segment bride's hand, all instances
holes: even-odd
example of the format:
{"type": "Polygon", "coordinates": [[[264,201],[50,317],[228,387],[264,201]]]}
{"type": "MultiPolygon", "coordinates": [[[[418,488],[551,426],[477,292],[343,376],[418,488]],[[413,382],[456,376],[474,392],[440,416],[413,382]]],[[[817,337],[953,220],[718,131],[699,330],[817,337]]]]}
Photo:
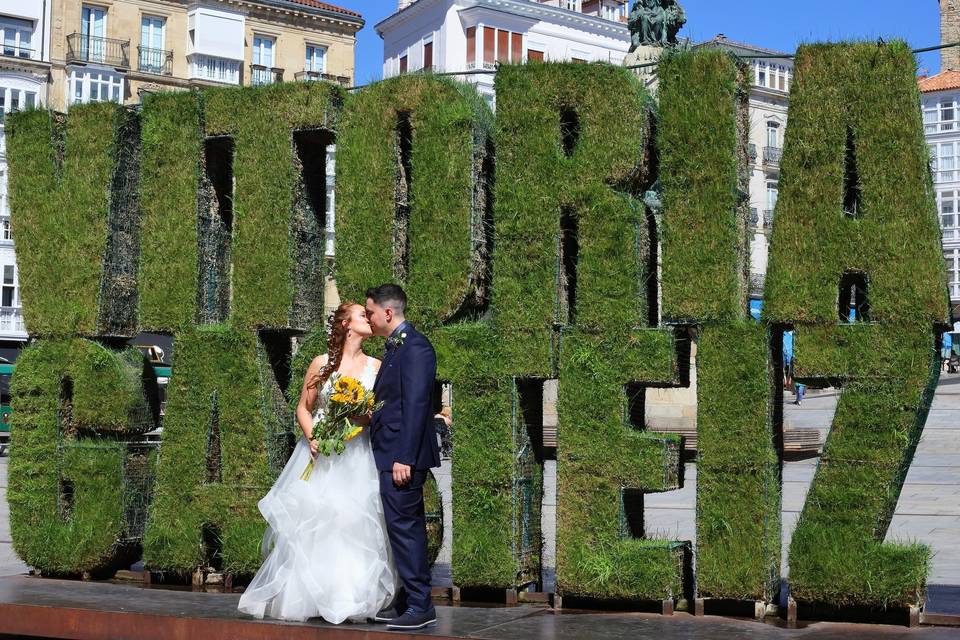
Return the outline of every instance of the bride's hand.
{"type": "Polygon", "coordinates": [[[350,420],[355,424],[361,426],[368,426],[370,423],[372,418],[372,414],[365,414],[365,415],[354,417],[350,420]]]}
{"type": "Polygon", "coordinates": [[[314,439],[309,439],[309,444],[311,456],[315,458],[317,457],[318,449],[318,442],[314,439]]]}

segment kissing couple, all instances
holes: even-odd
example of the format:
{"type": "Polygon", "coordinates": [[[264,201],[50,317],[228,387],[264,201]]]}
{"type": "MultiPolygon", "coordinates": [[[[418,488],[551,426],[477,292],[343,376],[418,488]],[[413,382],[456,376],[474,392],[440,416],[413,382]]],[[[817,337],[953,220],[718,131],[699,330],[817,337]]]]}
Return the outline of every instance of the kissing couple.
{"type": "Polygon", "coordinates": [[[326,353],[314,359],[307,370],[296,413],[296,421],[303,435],[278,479],[257,506],[269,525],[261,545],[266,559],[240,600],[238,610],[251,615],[298,621],[320,616],[329,623],[377,621],[391,629],[416,630],[436,624],[436,613],[432,604],[423,489],[430,468],[441,465],[433,421],[433,393],[436,370],[436,355],[430,341],[405,320],[406,294],[398,285],[386,284],[367,290],[366,304],[342,303],[332,315],[326,353]],[[313,436],[313,426],[323,418],[332,393],[332,378],[351,377],[375,393],[379,408],[354,422],[365,427],[338,455],[322,455],[313,436]],[[383,361],[365,355],[361,344],[373,335],[387,338],[383,361]],[[309,475],[301,473],[312,461],[313,469],[309,475]]]}

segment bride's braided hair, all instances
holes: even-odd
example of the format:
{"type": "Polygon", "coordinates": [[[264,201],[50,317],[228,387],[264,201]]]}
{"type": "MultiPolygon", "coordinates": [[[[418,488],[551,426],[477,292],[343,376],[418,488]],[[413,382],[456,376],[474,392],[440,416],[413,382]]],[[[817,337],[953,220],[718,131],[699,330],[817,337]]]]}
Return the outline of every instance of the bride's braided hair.
{"type": "Polygon", "coordinates": [[[328,319],[327,362],[319,371],[307,381],[306,387],[310,389],[321,387],[339,366],[347,334],[349,330],[345,323],[350,318],[351,310],[357,304],[352,302],[344,302],[338,306],[328,319]]]}

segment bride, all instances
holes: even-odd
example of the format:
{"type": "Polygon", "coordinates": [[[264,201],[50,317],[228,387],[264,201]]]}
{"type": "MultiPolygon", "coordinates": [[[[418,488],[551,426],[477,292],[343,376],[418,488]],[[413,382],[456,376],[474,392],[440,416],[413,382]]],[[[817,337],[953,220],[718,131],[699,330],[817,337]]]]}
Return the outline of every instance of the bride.
{"type": "Polygon", "coordinates": [[[327,353],[314,359],[307,371],[296,414],[297,423],[304,434],[276,482],[258,506],[269,525],[261,548],[268,556],[240,600],[238,610],[254,616],[300,621],[319,616],[335,625],[347,620],[364,622],[392,602],[398,580],[386,532],[378,481],[368,428],[348,443],[342,455],[318,455],[316,442],[312,440],[312,427],[324,411],[335,375],[353,377],[371,390],[381,362],[362,353],[361,343],[373,335],[362,305],[343,303],[334,312],[327,353]],[[305,482],[300,476],[313,456],[314,469],[305,482]]]}

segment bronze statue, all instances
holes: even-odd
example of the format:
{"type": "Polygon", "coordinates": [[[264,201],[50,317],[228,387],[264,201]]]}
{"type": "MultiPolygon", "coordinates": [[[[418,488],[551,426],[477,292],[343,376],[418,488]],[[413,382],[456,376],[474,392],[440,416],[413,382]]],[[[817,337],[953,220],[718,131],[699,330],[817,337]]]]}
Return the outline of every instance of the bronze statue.
{"type": "Polygon", "coordinates": [[[685,12],[676,0],[636,0],[630,13],[628,25],[630,30],[632,43],[629,51],[633,51],[642,45],[665,46],[676,44],[676,35],[686,21],[685,12]]]}

